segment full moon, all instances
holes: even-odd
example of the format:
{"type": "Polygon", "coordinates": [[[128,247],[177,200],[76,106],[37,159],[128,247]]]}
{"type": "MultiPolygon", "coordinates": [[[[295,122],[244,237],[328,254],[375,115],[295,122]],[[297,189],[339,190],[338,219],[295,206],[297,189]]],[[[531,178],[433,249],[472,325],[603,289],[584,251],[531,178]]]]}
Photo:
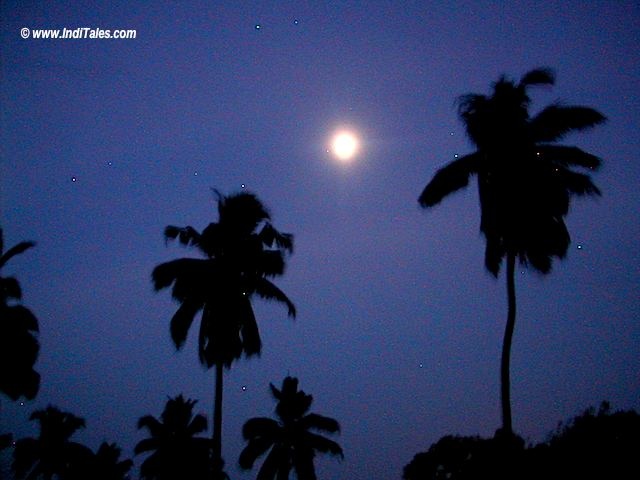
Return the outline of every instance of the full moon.
{"type": "Polygon", "coordinates": [[[344,131],[336,134],[333,138],[331,145],[333,153],[340,161],[347,161],[353,158],[358,149],[359,143],[357,138],[353,133],[344,131]]]}

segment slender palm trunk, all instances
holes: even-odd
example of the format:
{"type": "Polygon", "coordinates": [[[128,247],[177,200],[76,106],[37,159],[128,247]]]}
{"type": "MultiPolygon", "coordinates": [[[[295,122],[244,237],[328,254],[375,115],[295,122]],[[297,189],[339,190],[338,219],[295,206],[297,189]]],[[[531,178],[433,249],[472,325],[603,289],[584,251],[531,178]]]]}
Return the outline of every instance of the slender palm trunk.
{"type": "Polygon", "coordinates": [[[213,467],[213,479],[217,480],[221,477],[221,473],[223,468],[222,457],[221,433],[222,425],[222,410],[223,388],[223,365],[221,361],[215,365],[216,371],[215,396],[214,399],[213,426],[213,445],[212,457],[213,467]]]}
{"type": "Polygon", "coordinates": [[[509,436],[513,435],[510,392],[510,355],[516,316],[515,270],[515,264],[516,256],[512,251],[507,254],[507,275],[508,315],[503,341],[501,364],[501,402],[502,410],[503,434],[509,436]]]}

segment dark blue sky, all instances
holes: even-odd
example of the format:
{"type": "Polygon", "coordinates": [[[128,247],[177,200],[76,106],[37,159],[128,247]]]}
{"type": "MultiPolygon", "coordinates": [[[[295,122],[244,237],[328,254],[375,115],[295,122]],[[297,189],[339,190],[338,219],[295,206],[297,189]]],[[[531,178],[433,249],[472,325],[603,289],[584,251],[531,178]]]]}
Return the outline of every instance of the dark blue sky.
{"type": "Polygon", "coordinates": [[[345,460],[318,459],[320,478],[396,479],[413,456],[447,433],[491,435],[499,425],[499,358],[507,305],[503,276],[496,282],[484,269],[476,188],[471,187],[430,211],[420,211],[416,198],[438,167],[471,149],[456,115],[455,98],[467,92],[485,93],[502,72],[514,78],[537,66],[556,69],[557,86],[533,92],[533,110],[557,100],[594,107],[609,117],[606,125],[565,140],[604,158],[604,168],[594,176],[604,197],[574,202],[567,222],[574,241],[567,257],[547,278],[528,271],[517,277],[519,308],[512,359],[514,429],[526,438],[538,442],[562,420],[607,398],[615,408],[640,408],[639,182],[640,122],[640,8],[637,2],[344,2],[153,2],[3,2],[0,8],[0,220],[7,244],[34,239],[38,247],[15,259],[4,272],[16,274],[24,287],[24,302],[40,319],[42,387],[36,400],[21,406],[1,398],[0,423],[18,437],[36,432],[26,419],[31,411],[51,403],[87,418],[87,428],[77,438],[95,448],[102,440],[117,441],[129,456],[142,434],[135,429],[138,416],[160,413],[167,397],[181,393],[200,400],[196,408],[211,417],[214,375],[198,365],[194,338],[177,354],[169,338],[168,323],[175,307],[167,291],[155,295],[149,278],[154,265],[188,253],[176,245],[165,246],[161,232],[168,223],[203,228],[217,217],[210,186],[231,194],[244,184],[270,207],[276,227],[295,234],[296,248],[285,276],[276,282],[298,306],[298,319],[292,323],[281,306],[255,302],[264,345],[261,358],[237,362],[226,377],[224,412],[224,455],[233,478],[252,479],[256,474],[236,471],[243,421],[274,410],[267,386],[291,373],[315,399],[314,410],[340,420],[345,460]],[[22,27],[137,29],[135,40],[23,40],[22,27]],[[351,125],[364,142],[356,162],[339,165],[326,151],[331,133],[341,125],[351,125]]]}

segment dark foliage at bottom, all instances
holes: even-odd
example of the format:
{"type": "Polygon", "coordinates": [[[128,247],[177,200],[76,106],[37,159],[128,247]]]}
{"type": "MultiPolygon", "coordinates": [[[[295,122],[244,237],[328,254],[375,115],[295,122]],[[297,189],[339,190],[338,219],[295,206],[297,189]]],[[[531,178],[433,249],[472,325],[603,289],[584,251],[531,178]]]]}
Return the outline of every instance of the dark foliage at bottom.
{"type": "Polygon", "coordinates": [[[517,437],[505,438],[498,433],[494,438],[486,439],[476,436],[467,437],[447,435],[431,446],[427,452],[417,454],[404,469],[403,479],[408,480],[433,480],[530,479],[566,480],[592,478],[614,478],[621,480],[640,478],[640,465],[637,460],[640,453],[640,414],[633,411],[611,412],[609,406],[605,401],[597,412],[592,407],[565,425],[560,425],[548,440],[534,446],[525,447],[524,442],[517,437]]]}

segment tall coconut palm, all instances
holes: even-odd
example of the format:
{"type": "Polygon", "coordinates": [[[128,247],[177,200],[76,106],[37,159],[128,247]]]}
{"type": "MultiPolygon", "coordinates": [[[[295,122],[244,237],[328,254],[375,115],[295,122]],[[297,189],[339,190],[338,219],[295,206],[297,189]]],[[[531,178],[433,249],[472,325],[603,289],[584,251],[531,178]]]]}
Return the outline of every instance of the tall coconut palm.
{"type": "Polygon", "coordinates": [[[193,480],[202,480],[208,477],[209,470],[211,441],[207,438],[195,436],[207,430],[207,421],[203,414],[193,415],[193,407],[197,402],[180,395],[167,401],[164,410],[159,419],[149,415],[141,417],[138,422],[138,429],[145,428],[149,433],[150,437],[142,440],[136,445],[134,451],[136,455],[148,452],[152,452],[144,461],[141,466],[141,479],[146,480],[176,480],[186,478],[193,480]]]}
{"type": "Polygon", "coordinates": [[[223,367],[230,368],[232,362],[243,355],[250,356],[261,353],[261,341],[251,302],[254,295],[283,303],[287,306],[289,316],[295,317],[295,307],[286,295],[268,279],[284,274],[285,255],[292,252],[293,239],[290,234],[280,233],[271,225],[269,213],[256,196],[248,192],[225,196],[215,191],[218,198],[218,222],[209,224],[201,233],[189,226],[183,228],[168,226],[165,230],[165,239],[177,239],[183,245],[197,248],[205,259],[184,258],[161,264],[154,269],[152,277],[156,291],[173,285],[172,295],[180,304],[170,323],[171,336],[176,347],[180,349],[197,314],[201,311],[198,348],[200,362],[208,368],[215,366],[216,378],[213,423],[213,455],[214,471],[221,471],[223,463],[221,453],[223,367]]]}
{"type": "MultiPolygon", "coordinates": [[[[36,335],[38,328],[38,321],[29,308],[11,303],[22,299],[22,293],[19,282],[13,277],[0,276],[0,390],[14,401],[23,396],[28,399],[34,398],[38,392],[40,381],[40,376],[33,368],[39,352],[39,345],[36,335]]],[[[21,242],[4,252],[3,232],[0,227],[0,269],[2,269],[10,259],[34,246],[34,242],[21,242]]]]}
{"type": "Polygon", "coordinates": [[[279,420],[263,417],[258,417],[248,420],[243,427],[243,436],[248,444],[242,451],[239,460],[240,466],[244,469],[251,469],[256,459],[269,451],[257,476],[257,480],[287,480],[293,468],[298,480],[316,480],[314,461],[316,452],[329,453],[343,458],[342,448],[335,442],[313,431],[332,433],[339,432],[340,427],[335,419],[308,412],[314,398],[298,388],[298,379],[289,376],[284,379],[280,391],[272,383],[270,386],[273,396],[278,401],[275,411],[279,420]]]}
{"type": "Polygon", "coordinates": [[[70,439],[77,430],[85,427],[85,420],[70,413],[64,412],[53,406],[49,406],[45,409],[36,411],[31,415],[30,419],[39,422],[40,434],[37,438],[26,438],[18,440],[15,447],[12,467],[17,478],[31,480],[41,479],[48,480],[55,478],[62,480],[68,478],[76,465],[86,464],[92,453],[90,449],[70,439]]]}
{"type": "Polygon", "coordinates": [[[432,207],[450,194],[467,186],[470,177],[475,175],[478,182],[481,216],[480,229],[486,240],[485,267],[497,278],[503,258],[506,258],[508,311],[501,358],[501,375],[502,433],[513,435],[510,398],[510,352],[516,316],[515,269],[516,260],[544,274],[550,273],[553,258],[564,258],[571,241],[564,219],[568,212],[571,197],[600,195],[600,191],[593,183],[588,173],[601,165],[601,159],[574,146],[563,146],[555,143],[571,132],[583,130],[604,122],[605,117],[595,109],[579,106],[550,105],[531,118],[529,112],[530,100],[528,88],[539,85],[554,85],[554,73],[547,69],[536,69],[526,73],[518,83],[502,78],[493,85],[493,92],[489,96],[474,94],[462,96],[459,103],[459,114],[476,151],[451,162],[437,171],[420,196],[419,203],[424,208],[432,207]],[[575,169],[586,169],[586,174],[575,169]]]}

